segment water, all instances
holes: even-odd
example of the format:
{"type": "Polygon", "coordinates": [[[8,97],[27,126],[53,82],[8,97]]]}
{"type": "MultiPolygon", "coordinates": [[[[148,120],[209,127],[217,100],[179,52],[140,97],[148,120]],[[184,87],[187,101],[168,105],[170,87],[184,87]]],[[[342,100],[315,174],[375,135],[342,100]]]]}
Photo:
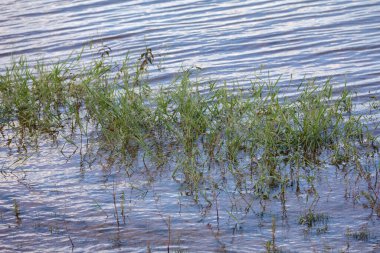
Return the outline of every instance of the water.
{"type": "Polygon", "coordinates": [[[374,86],[379,82],[380,30],[380,1],[195,1],[46,1],[13,1],[3,0],[0,5],[2,11],[0,41],[0,63],[9,62],[10,56],[26,55],[30,58],[63,58],[73,51],[80,49],[91,41],[105,44],[112,48],[112,57],[121,58],[128,52],[135,56],[144,51],[145,46],[151,47],[156,55],[156,62],[162,62],[163,70],[159,80],[170,81],[173,75],[184,66],[196,65],[203,68],[203,75],[213,79],[246,80],[262,65],[274,76],[283,74],[287,80],[291,74],[295,78],[306,76],[334,76],[348,81],[350,86],[378,91],[374,86]]]}
{"type": "MultiPolygon", "coordinates": [[[[380,252],[380,222],[377,216],[353,201],[354,195],[345,200],[346,190],[353,193],[358,186],[330,167],[316,175],[321,178],[317,212],[329,214],[327,233],[323,233],[324,224],[319,224],[319,231],[298,224],[299,217],[310,207],[313,198],[304,193],[297,197],[294,191],[288,192],[286,218],[280,201],[272,200],[265,204],[266,210],[247,193],[245,199],[254,203],[248,213],[243,212],[247,205],[232,188],[224,190],[210,209],[204,201],[196,204],[181,186],[170,177],[170,168],[162,171],[151,170],[138,163],[133,172],[106,168],[98,164],[84,168],[80,167],[80,156],[77,151],[71,159],[62,158],[61,149],[68,155],[75,149],[60,142],[56,147],[47,141],[38,151],[29,151],[30,159],[24,162],[16,162],[20,156],[1,145],[0,152],[0,251],[81,251],[128,252],[167,251],[170,230],[171,250],[195,251],[238,252],[265,251],[265,242],[272,240],[272,217],[276,217],[276,244],[286,252],[335,252],[339,250],[354,252],[380,252]],[[348,236],[348,229],[371,232],[368,240],[355,240],[348,236]],[[14,216],[14,199],[20,206],[20,220],[14,216]],[[118,228],[113,201],[114,194],[117,199],[119,223],[118,228]],[[121,213],[122,197],[125,213],[125,224],[121,213]]],[[[0,70],[13,58],[24,54],[31,61],[43,58],[47,61],[62,59],[92,42],[96,47],[104,44],[112,49],[111,56],[116,60],[124,58],[127,52],[133,61],[149,46],[155,55],[155,64],[150,67],[152,85],[168,84],[182,68],[197,66],[202,68],[201,75],[204,79],[238,81],[244,86],[258,69],[262,68],[275,78],[282,74],[285,86],[289,79],[301,79],[305,76],[325,78],[332,75],[339,85],[346,81],[349,88],[358,92],[358,102],[366,102],[370,96],[379,97],[380,62],[380,1],[120,1],[95,1],[1,0],[0,8],[0,70]]]]}

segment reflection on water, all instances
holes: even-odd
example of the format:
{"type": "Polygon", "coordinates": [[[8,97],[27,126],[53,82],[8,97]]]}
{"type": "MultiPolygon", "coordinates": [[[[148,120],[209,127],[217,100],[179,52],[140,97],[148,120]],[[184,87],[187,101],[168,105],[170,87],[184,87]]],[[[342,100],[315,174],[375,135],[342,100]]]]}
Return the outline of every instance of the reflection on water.
{"type": "MultiPolygon", "coordinates": [[[[64,251],[85,251],[135,251],[139,252],[156,251],[167,251],[168,244],[171,250],[188,251],[242,252],[263,251],[273,238],[276,248],[285,252],[326,251],[357,251],[370,252],[380,248],[379,218],[368,208],[363,208],[364,201],[357,199],[360,190],[366,189],[366,182],[348,170],[331,166],[308,172],[310,176],[316,179],[314,185],[301,180],[301,190],[297,194],[295,186],[288,186],[284,195],[276,187],[269,198],[259,198],[249,185],[239,186],[234,177],[224,171],[223,165],[214,164],[210,174],[215,185],[206,187],[194,196],[180,178],[175,179],[170,175],[175,164],[170,162],[160,166],[137,153],[138,159],[131,163],[116,160],[104,153],[98,153],[97,162],[91,162],[95,154],[90,154],[91,146],[82,147],[80,151],[64,142],[54,146],[48,141],[36,151],[29,150],[30,159],[23,161],[12,161],[13,155],[1,158],[7,163],[1,170],[0,229],[2,251],[49,251],[53,250],[64,251]],[[65,159],[62,154],[73,154],[70,159],[65,159]],[[20,214],[15,215],[15,202],[20,214]],[[308,215],[315,217],[310,220],[308,215]]],[[[0,149],[3,156],[7,151],[4,146],[0,149]]]]}
{"type": "MultiPolygon", "coordinates": [[[[314,194],[305,182],[299,195],[291,186],[283,197],[279,189],[270,200],[260,201],[250,191],[241,191],[231,178],[217,180],[219,187],[205,189],[197,200],[186,186],[171,177],[171,172],[176,165],[170,161],[160,168],[152,161],[143,160],[140,153],[135,154],[139,158],[134,164],[110,163],[112,159],[106,156],[92,162],[96,155],[60,141],[54,144],[48,141],[38,149],[19,154],[5,145],[0,145],[0,251],[100,251],[149,252],[173,250],[196,252],[241,252],[264,251],[273,239],[278,248],[291,252],[320,251],[380,251],[379,218],[356,199],[365,183],[352,176],[349,171],[341,171],[333,167],[327,167],[310,176],[317,177],[318,196],[314,194]],[[302,220],[311,208],[317,216],[312,226],[302,220]]],[[[193,65],[201,67],[204,78],[219,79],[244,80],[263,64],[273,75],[292,74],[295,79],[308,75],[325,77],[332,74],[339,80],[348,80],[349,87],[355,88],[364,101],[370,90],[373,97],[378,95],[380,44],[380,1],[116,1],[17,1],[5,0],[0,2],[0,64],[8,63],[12,56],[25,55],[32,59],[64,57],[91,41],[108,45],[112,49],[111,56],[122,59],[128,51],[135,60],[148,45],[154,49],[156,61],[162,64],[161,68],[151,68],[150,78],[156,83],[169,82],[182,65],[193,65]]]]}

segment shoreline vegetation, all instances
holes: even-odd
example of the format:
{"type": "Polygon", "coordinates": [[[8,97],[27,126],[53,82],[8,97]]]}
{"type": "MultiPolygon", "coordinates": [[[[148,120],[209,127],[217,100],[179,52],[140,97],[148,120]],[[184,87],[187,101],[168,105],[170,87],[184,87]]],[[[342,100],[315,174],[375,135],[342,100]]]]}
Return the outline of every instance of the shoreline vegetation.
{"type": "MultiPolygon", "coordinates": [[[[142,69],[140,62],[130,65],[127,57],[122,63],[113,63],[106,53],[85,65],[81,61],[81,57],[47,66],[40,62],[30,66],[25,58],[21,58],[8,67],[0,76],[0,139],[4,146],[15,147],[19,153],[27,153],[29,149],[38,149],[40,140],[63,141],[78,146],[77,136],[96,144],[95,154],[103,153],[111,167],[122,164],[126,171],[138,160],[159,169],[171,163],[171,173],[173,179],[186,186],[187,192],[196,201],[215,203],[209,199],[217,194],[207,193],[223,189],[227,177],[238,192],[248,192],[261,201],[279,196],[285,207],[286,193],[290,188],[297,194],[306,189],[309,196],[318,196],[318,189],[314,187],[316,179],[312,172],[331,167],[359,178],[366,184],[356,198],[380,217],[380,173],[378,137],[369,130],[363,120],[364,115],[355,115],[351,93],[345,88],[337,95],[329,79],[320,85],[312,80],[306,80],[298,86],[298,96],[291,98],[281,96],[278,80],[271,82],[258,78],[251,81],[251,87],[242,91],[211,82],[202,85],[191,78],[192,70],[186,70],[174,80],[170,87],[153,90],[145,78],[147,61],[142,69]],[[207,85],[207,93],[199,90],[207,85]]],[[[300,224],[313,225],[321,217],[313,213],[313,202],[306,214],[300,218],[300,224]]],[[[273,249],[274,243],[269,242],[268,247],[273,249]]]]}

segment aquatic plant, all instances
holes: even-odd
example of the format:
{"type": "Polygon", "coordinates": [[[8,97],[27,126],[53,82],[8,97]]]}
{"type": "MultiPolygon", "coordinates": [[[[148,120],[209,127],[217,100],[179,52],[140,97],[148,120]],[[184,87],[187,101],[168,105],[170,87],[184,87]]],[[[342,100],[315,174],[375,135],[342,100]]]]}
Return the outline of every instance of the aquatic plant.
{"type": "MultiPolygon", "coordinates": [[[[110,50],[106,47],[101,53],[101,57],[94,57],[91,63],[81,64],[81,54],[48,66],[40,62],[30,66],[24,57],[16,61],[0,75],[0,127],[2,143],[26,151],[31,147],[38,148],[40,139],[50,137],[54,140],[61,138],[75,145],[75,132],[85,135],[96,143],[96,154],[107,154],[111,166],[118,161],[129,168],[136,159],[148,159],[159,168],[164,166],[169,160],[174,163],[172,177],[185,185],[196,202],[202,197],[207,203],[217,191],[222,191],[226,179],[233,181],[239,193],[253,192],[256,198],[264,200],[276,195],[278,190],[284,207],[286,190],[295,186],[297,194],[304,190],[309,194],[317,194],[314,184],[315,177],[310,172],[318,170],[323,164],[352,166],[360,177],[372,183],[367,192],[362,194],[374,211],[379,209],[378,183],[371,170],[363,170],[363,160],[357,159],[370,152],[377,158],[378,148],[377,137],[372,135],[360,116],[354,115],[350,92],[345,88],[339,93],[334,91],[331,79],[319,84],[314,80],[305,80],[299,86],[294,96],[289,98],[283,96],[285,88],[279,86],[279,79],[272,81],[258,77],[251,81],[251,87],[221,84],[214,82],[202,83],[192,78],[193,69],[188,69],[174,79],[172,85],[153,90],[145,76],[146,69],[141,70],[141,60],[152,63],[153,57],[152,49],[147,48],[134,65],[127,57],[120,63],[115,63],[109,56],[110,50]]],[[[305,216],[301,223],[312,225],[314,217],[305,216]]],[[[115,194],[115,213],[117,211],[115,194]]]]}
{"type": "Polygon", "coordinates": [[[326,214],[322,213],[318,213],[311,211],[313,210],[308,210],[308,212],[300,216],[299,220],[299,224],[304,225],[308,225],[306,226],[310,228],[312,227],[316,224],[321,223],[326,226],[329,219],[329,216],[326,214]]]}
{"type": "Polygon", "coordinates": [[[19,224],[21,221],[21,217],[20,206],[17,200],[15,199],[14,198],[13,208],[14,214],[16,218],[16,222],[19,224]]]}
{"type": "Polygon", "coordinates": [[[352,228],[347,228],[346,233],[345,232],[346,237],[352,238],[359,241],[367,241],[371,239],[371,234],[368,228],[364,225],[365,226],[361,226],[358,230],[350,229],[352,228]]]}

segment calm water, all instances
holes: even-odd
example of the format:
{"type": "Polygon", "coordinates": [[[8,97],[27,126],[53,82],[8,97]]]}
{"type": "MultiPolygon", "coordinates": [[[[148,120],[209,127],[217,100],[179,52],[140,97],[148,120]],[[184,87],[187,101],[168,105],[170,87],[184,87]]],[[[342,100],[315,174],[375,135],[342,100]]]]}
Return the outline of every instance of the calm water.
{"type": "MultiPolygon", "coordinates": [[[[107,168],[99,164],[84,168],[80,167],[80,155],[77,151],[70,159],[63,158],[61,149],[67,157],[75,150],[61,141],[56,146],[47,141],[38,151],[31,151],[26,155],[31,157],[24,162],[16,161],[25,154],[17,154],[0,143],[0,252],[20,251],[37,252],[68,251],[81,252],[109,251],[132,252],[167,251],[169,224],[171,249],[193,252],[242,252],[265,251],[265,243],[272,239],[272,216],[276,219],[276,243],[282,250],[292,252],[335,252],[342,250],[353,252],[380,252],[380,219],[360,204],[353,204],[352,195],[345,199],[346,191],[355,192],[361,183],[352,182],[333,168],[327,168],[318,173],[320,194],[316,211],[329,213],[327,232],[323,232],[324,224],[320,224],[320,230],[310,229],[298,223],[299,216],[313,203],[304,193],[299,196],[289,191],[285,215],[280,201],[273,200],[263,205],[255,201],[248,213],[243,212],[247,205],[234,189],[226,189],[219,194],[218,209],[201,202],[197,204],[183,190],[180,184],[170,178],[170,169],[151,172],[142,163],[135,164],[133,173],[107,168]],[[353,240],[346,236],[348,229],[370,232],[369,240],[353,240]],[[116,224],[113,199],[114,193],[118,201],[118,211],[124,205],[125,223],[119,212],[120,226],[116,224]],[[20,206],[20,219],[16,219],[13,213],[14,199],[20,206]]],[[[156,57],[155,64],[149,68],[153,85],[169,83],[175,74],[184,67],[197,66],[202,68],[201,77],[209,79],[239,81],[243,85],[261,66],[273,76],[283,75],[284,86],[290,78],[299,79],[305,76],[324,77],[333,76],[338,85],[346,81],[350,88],[358,92],[358,101],[365,102],[372,96],[380,96],[380,1],[158,1],[97,1],[1,0],[0,5],[0,70],[15,57],[24,55],[31,60],[44,59],[51,61],[64,58],[92,42],[96,48],[103,44],[112,48],[111,56],[120,60],[128,53],[133,61],[144,51],[146,46],[151,47],[156,57]]],[[[251,199],[247,192],[246,199],[251,199]]]]}

